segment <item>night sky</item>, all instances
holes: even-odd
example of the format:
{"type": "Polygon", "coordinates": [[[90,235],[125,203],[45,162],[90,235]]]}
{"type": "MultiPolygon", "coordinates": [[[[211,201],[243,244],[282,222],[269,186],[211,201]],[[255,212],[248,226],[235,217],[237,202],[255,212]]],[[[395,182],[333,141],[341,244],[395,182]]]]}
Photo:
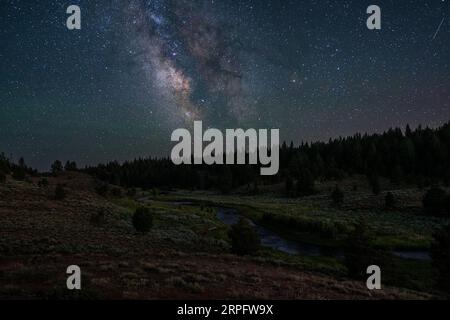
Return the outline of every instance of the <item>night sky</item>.
{"type": "Polygon", "coordinates": [[[191,126],[194,119],[204,120],[204,127],[231,128],[280,128],[281,139],[295,142],[320,140],[362,132],[381,132],[393,126],[418,125],[438,126],[450,119],[450,1],[364,0],[304,0],[232,0],[39,1],[1,0],[0,8],[0,151],[17,158],[23,155],[27,164],[45,170],[53,160],[75,160],[80,165],[116,160],[130,160],[138,156],[166,156],[173,145],[169,138],[173,129],[191,126]],[[371,31],[366,28],[366,8],[372,4],[380,5],[382,12],[382,30],[371,31]],[[66,28],[66,9],[71,3],[81,6],[82,29],[71,31],[66,28]]]}

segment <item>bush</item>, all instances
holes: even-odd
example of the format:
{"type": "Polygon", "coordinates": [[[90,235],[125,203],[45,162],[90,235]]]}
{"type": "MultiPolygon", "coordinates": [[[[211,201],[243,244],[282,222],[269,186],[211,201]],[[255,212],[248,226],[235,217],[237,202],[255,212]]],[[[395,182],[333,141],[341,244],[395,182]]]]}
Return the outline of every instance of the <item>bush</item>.
{"type": "Polygon", "coordinates": [[[314,179],[310,171],[305,169],[305,170],[301,171],[299,178],[297,182],[297,194],[300,196],[307,196],[315,194],[315,184],[314,179]]]}
{"type": "Polygon", "coordinates": [[[105,209],[100,209],[99,211],[91,215],[90,221],[91,223],[92,224],[96,226],[100,226],[104,224],[106,221],[106,213],[105,209]]]}
{"type": "Polygon", "coordinates": [[[48,187],[49,183],[47,179],[45,178],[41,179],[38,183],[39,188],[40,187],[44,187],[44,188],[48,187]]]}
{"type": "Polygon", "coordinates": [[[390,209],[392,209],[396,207],[396,200],[392,192],[388,192],[385,197],[385,208],[390,209]]]}
{"type": "Polygon", "coordinates": [[[432,244],[431,249],[432,264],[436,272],[436,280],[439,288],[445,291],[450,293],[450,224],[441,229],[436,231],[433,235],[434,240],[432,244]]]}
{"type": "Polygon", "coordinates": [[[101,183],[95,187],[95,191],[101,196],[104,197],[107,195],[109,189],[108,184],[104,183],[101,183]]]}
{"type": "Polygon", "coordinates": [[[447,216],[450,216],[450,195],[447,195],[447,196],[445,200],[445,208],[447,216]]]}
{"type": "Polygon", "coordinates": [[[61,161],[57,160],[51,165],[51,171],[54,176],[56,176],[63,172],[63,165],[61,161]]]}
{"type": "Polygon", "coordinates": [[[55,188],[54,199],[57,200],[63,200],[66,196],[67,195],[66,191],[62,185],[60,184],[58,184],[55,188]]]}
{"type": "Polygon", "coordinates": [[[229,166],[224,166],[224,167],[219,178],[219,187],[220,191],[224,194],[228,194],[231,192],[233,185],[233,177],[232,172],[229,166]]]}
{"type": "Polygon", "coordinates": [[[293,190],[294,186],[294,182],[292,178],[293,177],[288,176],[286,179],[285,184],[285,191],[287,196],[289,197],[294,195],[294,191],[293,190]]]}
{"type": "Polygon", "coordinates": [[[430,214],[431,215],[440,215],[444,213],[445,212],[446,192],[442,189],[437,187],[433,187],[427,191],[423,198],[423,207],[426,213],[430,214]]]}
{"type": "Polygon", "coordinates": [[[122,195],[122,191],[119,187],[115,187],[111,189],[111,195],[115,197],[121,197],[122,195]]]}
{"type": "Polygon", "coordinates": [[[26,173],[24,168],[22,167],[16,167],[13,169],[12,178],[19,181],[24,181],[26,177],[26,173]]]}
{"type": "Polygon", "coordinates": [[[6,180],[6,175],[2,172],[0,172],[0,183],[4,183],[6,180]]]}
{"type": "Polygon", "coordinates": [[[366,271],[368,266],[373,265],[377,265],[381,267],[388,265],[388,254],[380,250],[376,250],[371,244],[372,237],[365,222],[361,221],[356,224],[354,229],[348,236],[344,250],[344,263],[347,268],[348,276],[357,279],[363,279],[367,277],[366,271]]]}
{"type": "Polygon", "coordinates": [[[67,161],[64,168],[67,171],[77,171],[77,166],[76,162],[72,161],[67,161]]]}
{"type": "Polygon", "coordinates": [[[334,205],[339,205],[343,203],[344,199],[344,194],[342,190],[336,185],[335,189],[334,190],[331,195],[332,201],[334,205]]]}
{"type": "Polygon", "coordinates": [[[136,230],[143,233],[148,233],[152,227],[153,225],[153,219],[154,219],[153,215],[148,208],[144,207],[141,207],[136,209],[134,214],[132,220],[133,225],[136,230]]]}
{"type": "Polygon", "coordinates": [[[368,175],[368,180],[371,188],[374,195],[379,195],[381,191],[381,189],[378,175],[376,174],[372,174],[368,175]]]}
{"type": "Polygon", "coordinates": [[[126,194],[128,195],[126,196],[132,197],[136,196],[137,192],[135,188],[130,188],[131,189],[128,189],[126,194]]]}
{"type": "Polygon", "coordinates": [[[243,255],[255,253],[258,249],[260,244],[260,240],[254,229],[250,224],[248,220],[241,218],[239,222],[232,226],[228,234],[231,240],[232,248],[232,252],[239,255],[243,255]]]}

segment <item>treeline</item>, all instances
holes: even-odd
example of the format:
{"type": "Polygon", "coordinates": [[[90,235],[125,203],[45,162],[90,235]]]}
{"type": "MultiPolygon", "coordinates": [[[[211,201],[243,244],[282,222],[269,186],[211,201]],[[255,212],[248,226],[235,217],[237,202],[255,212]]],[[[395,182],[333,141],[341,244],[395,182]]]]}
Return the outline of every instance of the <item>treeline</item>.
{"type": "Polygon", "coordinates": [[[436,129],[418,127],[413,132],[408,125],[404,131],[399,128],[389,130],[382,134],[356,134],[351,137],[334,139],[327,142],[303,143],[299,146],[283,143],[280,149],[280,170],[277,176],[259,176],[259,166],[251,165],[186,165],[174,166],[169,159],[158,159],[152,158],[138,159],[120,164],[116,162],[86,168],[86,171],[107,182],[128,187],[155,188],[181,188],[218,189],[227,192],[234,188],[246,185],[257,192],[259,184],[285,183],[287,195],[298,196],[314,193],[314,181],[319,179],[338,180],[350,175],[357,174],[366,175],[371,183],[375,192],[379,189],[378,182],[379,177],[389,178],[393,183],[415,184],[422,187],[439,183],[450,184],[450,122],[436,129]]]}
{"type": "Polygon", "coordinates": [[[34,169],[26,165],[24,159],[22,158],[19,159],[18,164],[13,163],[10,159],[6,157],[4,153],[0,153],[0,183],[6,179],[6,175],[11,175],[14,179],[19,180],[25,180],[27,176],[34,176],[38,174],[37,170],[34,169]]]}
{"type": "MultiPolygon", "coordinates": [[[[315,180],[340,180],[350,175],[357,174],[366,175],[375,193],[380,193],[379,177],[389,178],[393,183],[404,183],[422,187],[439,184],[450,185],[450,122],[437,129],[419,127],[413,131],[408,125],[404,131],[398,128],[389,130],[382,134],[356,134],[351,137],[334,139],[327,142],[303,143],[299,146],[283,143],[280,149],[280,170],[276,176],[260,176],[260,165],[185,165],[175,166],[169,158],[142,158],[122,163],[114,162],[85,168],[84,171],[93,175],[103,181],[129,188],[138,187],[146,189],[158,188],[163,189],[177,188],[198,189],[217,189],[226,193],[237,187],[247,186],[248,190],[256,192],[261,184],[285,183],[286,195],[296,197],[315,193],[315,180]]],[[[1,153],[0,158],[0,178],[10,174],[18,180],[24,179],[26,175],[35,175],[36,171],[26,165],[24,160],[20,159],[18,164],[13,163],[1,153]]],[[[65,166],[59,160],[52,164],[52,173],[56,174],[64,170],[77,170],[76,163],[68,161],[65,166]]]]}

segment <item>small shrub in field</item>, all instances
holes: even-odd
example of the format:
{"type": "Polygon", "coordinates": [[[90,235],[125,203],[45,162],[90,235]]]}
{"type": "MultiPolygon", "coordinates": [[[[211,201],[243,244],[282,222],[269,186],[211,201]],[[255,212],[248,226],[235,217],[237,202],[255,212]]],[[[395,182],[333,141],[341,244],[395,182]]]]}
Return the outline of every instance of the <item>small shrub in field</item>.
{"type": "Polygon", "coordinates": [[[63,186],[60,184],[58,184],[55,189],[55,191],[54,196],[55,200],[62,200],[66,197],[67,193],[63,186]]]}
{"type": "Polygon", "coordinates": [[[285,185],[285,192],[288,197],[293,196],[295,192],[294,191],[294,181],[291,176],[289,176],[286,178],[285,185]]]}
{"type": "Polygon", "coordinates": [[[22,167],[16,167],[15,169],[14,167],[12,174],[12,178],[19,181],[24,181],[26,177],[26,173],[24,168],[22,167]]]}
{"type": "Polygon", "coordinates": [[[359,279],[363,279],[366,275],[367,267],[375,263],[374,262],[375,252],[371,246],[371,237],[367,225],[361,221],[356,224],[354,229],[348,236],[344,251],[345,258],[344,259],[344,263],[347,268],[348,276],[359,279]]]}
{"type": "Polygon", "coordinates": [[[120,188],[116,187],[115,187],[111,189],[111,195],[115,197],[121,197],[122,195],[122,190],[120,188]]]}
{"type": "Polygon", "coordinates": [[[430,214],[431,215],[438,215],[443,214],[445,210],[445,206],[446,198],[447,197],[446,193],[443,189],[436,187],[431,187],[426,193],[423,198],[423,207],[426,213],[430,214]]]}
{"type": "Polygon", "coordinates": [[[232,252],[239,255],[243,255],[255,253],[258,249],[260,244],[260,240],[254,229],[250,224],[248,220],[241,218],[239,222],[232,226],[228,234],[231,240],[232,246],[232,252]]]}
{"type": "Polygon", "coordinates": [[[4,173],[0,172],[0,183],[4,183],[6,180],[6,175],[4,173]]]}
{"type": "Polygon", "coordinates": [[[97,186],[96,187],[95,189],[97,193],[101,196],[105,197],[107,195],[109,188],[107,184],[106,183],[102,183],[97,186]]]}
{"type": "Polygon", "coordinates": [[[385,197],[385,208],[388,209],[392,209],[396,207],[396,200],[394,196],[391,192],[388,192],[385,197]]]}
{"type": "Polygon", "coordinates": [[[63,172],[64,169],[63,166],[62,162],[58,160],[56,160],[51,166],[51,171],[54,176],[56,176],[63,172]]]}
{"type": "Polygon", "coordinates": [[[77,166],[76,162],[72,161],[67,161],[64,168],[67,171],[77,171],[77,166]]]}
{"type": "Polygon", "coordinates": [[[379,178],[377,174],[372,174],[368,175],[368,180],[371,188],[374,195],[379,195],[381,191],[380,183],[379,178]]]}
{"type": "Polygon", "coordinates": [[[445,208],[446,214],[449,218],[450,216],[450,195],[448,195],[445,200],[445,208]]]}
{"type": "Polygon", "coordinates": [[[38,186],[41,187],[45,188],[48,187],[49,183],[47,179],[45,178],[41,179],[38,183],[38,186]]]}
{"type": "Polygon", "coordinates": [[[140,232],[145,233],[149,232],[153,225],[153,215],[148,208],[144,207],[141,207],[136,209],[132,219],[132,222],[135,229],[140,232]]]}
{"type": "Polygon", "coordinates": [[[312,175],[309,170],[303,170],[299,176],[296,187],[297,187],[297,194],[300,196],[307,196],[315,194],[315,186],[314,179],[312,175]]]}
{"type": "Polygon", "coordinates": [[[337,186],[336,186],[331,195],[332,201],[334,205],[339,205],[343,203],[344,201],[344,194],[342,190],[337,186]]]}
{"type": "Polygon", "coordinates": [[[103,225],[106,221],[106,212],[104,209],[100,209],[99,211],[91,215],[90,221],[93,225],[98,226],[99,226],[103,225]]]}
{"type": "Polygon", "coordinates": [[[435,232],[433,235],[434,240],[432,244],[431,249],[432,264],[436,272],[436,281],[439,288],[449,293],[450,293],[450,224],[435,232]]]}
{"type": "Polygon", "coordinates": [[[136,196],[137,191],[136,190],[135,188],[131,188],[127,190],[127,196],[132,197],[136,196]]]}

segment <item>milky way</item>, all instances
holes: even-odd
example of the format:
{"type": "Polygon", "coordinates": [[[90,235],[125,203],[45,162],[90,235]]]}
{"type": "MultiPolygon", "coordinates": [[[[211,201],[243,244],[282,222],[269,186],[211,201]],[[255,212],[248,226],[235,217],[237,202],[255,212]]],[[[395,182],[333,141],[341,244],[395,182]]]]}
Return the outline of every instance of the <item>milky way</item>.
{"type": "Polygon", "coordinates": [[[181,118],[190,123],[194,120],[206,119],[210,110],[204,106],[205,99],[194,99],[196,87],[206,88],[206,94],[225,101],[225,114],[239,120],[249,115],[251,110],[250,105],[246,100],[246,94],[242,84],[243,78],[240,68],[239,51],[233,44],[232,34],[217,16],[207,6],[189,1],[148,1],[136,0],[131,2],[125,10],[128,18],[127,26],[132,36],[130,41],[136,46],[138,66],[145,72],[150,83],[156,83],[154,94],[161,94],[165,100],[163,108],[170,108],[168,115],[181,118]]]}

